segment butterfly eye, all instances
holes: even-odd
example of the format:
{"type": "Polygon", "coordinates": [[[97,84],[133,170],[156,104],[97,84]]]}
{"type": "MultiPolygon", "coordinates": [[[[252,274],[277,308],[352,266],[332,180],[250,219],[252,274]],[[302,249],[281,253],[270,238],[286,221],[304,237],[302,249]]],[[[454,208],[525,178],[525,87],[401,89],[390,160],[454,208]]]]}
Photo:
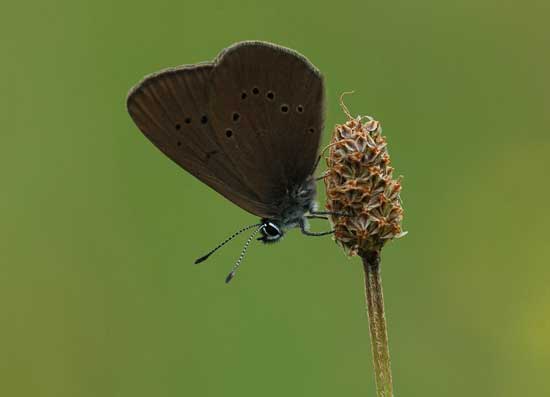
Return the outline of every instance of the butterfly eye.
{"type": "Polygon", "coordinates": [[[272,101],[274,99],[275,95],[272,91],[270,91],[266,93],[266,96],[268,100],[272,101]]]}
{"type": "Polygon", "coordinates": [[[191,119],[192,118],[189,117],[185,118],[184,122],[187,124],[190,124],[191,123],[191,119]]]}
{"type": "Polygon", "coordinates": [[[297,112],[299,113],[303,113],[304,109],[302,105],[298,105],[296,109],[297,112]]]}
{"type": "Polygon", "coordinates": [[[225,133],[228,138],[229,138],[233,135],[233,131],[231,129],[227,129],[225,133]]]}
{"type": "Polygon", "coordinates": [[[272,223],[267,223],[264,229],[266,234],[267,235],[272,237],[279,236],[280,234],[280,230],[272,223]]]}
{"type": "Polygon", "coordinates": [[[235,123],[236,122],[240,119],[240,114],[236,112],[234,114],[233,112],[232,119],[235,123]]]}
{"type": "Polygon", "coordinates": [[[247,93],[243,91],[241,94],[241,99],[243,100],[247,98],[247,93]]]}
{"type": "Polygon", "coordinates": [[[289,109],[288,105],[285,104],[281,106],[281,112],[286,113],[287,113],[289,109]]]}
{"type": "Polygon", "coordinates": [[[201,118],[201,122],[202,124],[206,124],[208,121],[208,117],[205,115],[204,114],[201,118]]]}
{"type": "Polygon", "coordinates": [[[259,93],[259,89],[256,87],[254,87],[252,91],[252,92],[254,95],[258,95],[259,93]]]}

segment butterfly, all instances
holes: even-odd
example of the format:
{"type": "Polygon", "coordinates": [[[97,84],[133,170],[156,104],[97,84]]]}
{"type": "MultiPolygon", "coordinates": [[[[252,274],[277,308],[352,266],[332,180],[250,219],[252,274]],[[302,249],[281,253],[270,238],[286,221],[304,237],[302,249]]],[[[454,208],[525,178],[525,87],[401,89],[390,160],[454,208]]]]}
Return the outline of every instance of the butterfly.
{"type": "Polygon", "coordinates": [[[194,263],[200,263],[242,232],[254,229],[226,280],[228,282],[233,278],[251,242],[259,232],[261,242],[272,243],[280,240],[289,228],[299,227],[304,234],[311,236],[322,236],[333,232],[309,232],[307,218],[322,218],[330,212],[317,211],[315,169],[320,158],[318,152],[324,122],[325,96],[323,77],[317,68],[307,59],[296,51],[270,43],[257,41],[246,41],[237,43],[225,49],[212,61],[166,69],[148,76],[131,89],[127,98],[127,110],[138,128],[158,149],[188,172],[238,206],[261,219],[259,223],[242,228],[194,263]]]}

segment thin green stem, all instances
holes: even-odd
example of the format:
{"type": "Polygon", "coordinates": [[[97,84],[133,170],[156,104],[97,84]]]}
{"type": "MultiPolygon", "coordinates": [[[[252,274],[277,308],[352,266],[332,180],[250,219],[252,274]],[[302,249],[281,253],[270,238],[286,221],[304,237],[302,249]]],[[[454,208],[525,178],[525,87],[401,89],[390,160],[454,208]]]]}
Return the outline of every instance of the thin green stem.
{"type": "Polygon", "coordinates": [[[371,343],[377,391],[378,397],[393,397],[393,389],[387,329],[384,308],[382,282],[380,270],[380,257],[379,252],[375,251],[361,253],[365,275],[365,291],[371,343]]]}

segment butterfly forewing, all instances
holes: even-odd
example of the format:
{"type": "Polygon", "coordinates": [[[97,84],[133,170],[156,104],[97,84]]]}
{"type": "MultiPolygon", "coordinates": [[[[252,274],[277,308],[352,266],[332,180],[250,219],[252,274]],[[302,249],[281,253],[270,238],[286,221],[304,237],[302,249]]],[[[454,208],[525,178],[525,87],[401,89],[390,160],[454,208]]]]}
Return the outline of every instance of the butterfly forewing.
{"type": "Polygon", "coordinates": [[[316,159],[323,122],[323,84],[321,75],[305,58],[293,51],[284,48],[263,43],[248,42],[235,45],[227,49],[220,55],[213,76],[214,92],[224,92],[221,96],[216,95],[213,105],[216,114],[224,118],[224,127],[232,126],[230,114],[238,114],[240,122],[235,126],[234,138],[229,144],[229,150],[241,153],[246,150],[251,161],[244,159],[238,165],[252,180],[254,186],[261,186],[260,197],[265,203],[285,193],[282,189],[302,182],[311,172],[316,159]],[[262,172],[258,172],[258,166],[262,166],[262,172]]]}
{"type": "Polygon", "coordinates": [[[289,189],[302,182],[312,173],[318,150],[320,135],[323,127],[324,91],[321,74],[305,58],[295,52],[272,44],[259,42],[243,42],[230,47],[221,53],[214,62],[166,70],[147,77],[130,92],[127,103],[129,113],[142,132],[165,154],[196,177],[242,208],[257,216],[273,218],[278,216],[280,203],[289,189]]]}

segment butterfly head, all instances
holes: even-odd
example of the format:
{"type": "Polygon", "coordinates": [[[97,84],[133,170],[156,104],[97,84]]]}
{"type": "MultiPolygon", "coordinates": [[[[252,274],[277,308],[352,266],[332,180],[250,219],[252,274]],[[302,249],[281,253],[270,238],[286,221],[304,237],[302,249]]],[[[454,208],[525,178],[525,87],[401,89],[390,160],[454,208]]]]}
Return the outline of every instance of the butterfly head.
{"type": "Polygon", "coordinates": [[[272,220],[266,219],[262,219],[262,226],[260,229],[260,233],[263,235],[257,239],[265,243],[273,243],[278,241],[284,236],[284,232],[281,226],[277,224],[277,222],[272,220]]]}

